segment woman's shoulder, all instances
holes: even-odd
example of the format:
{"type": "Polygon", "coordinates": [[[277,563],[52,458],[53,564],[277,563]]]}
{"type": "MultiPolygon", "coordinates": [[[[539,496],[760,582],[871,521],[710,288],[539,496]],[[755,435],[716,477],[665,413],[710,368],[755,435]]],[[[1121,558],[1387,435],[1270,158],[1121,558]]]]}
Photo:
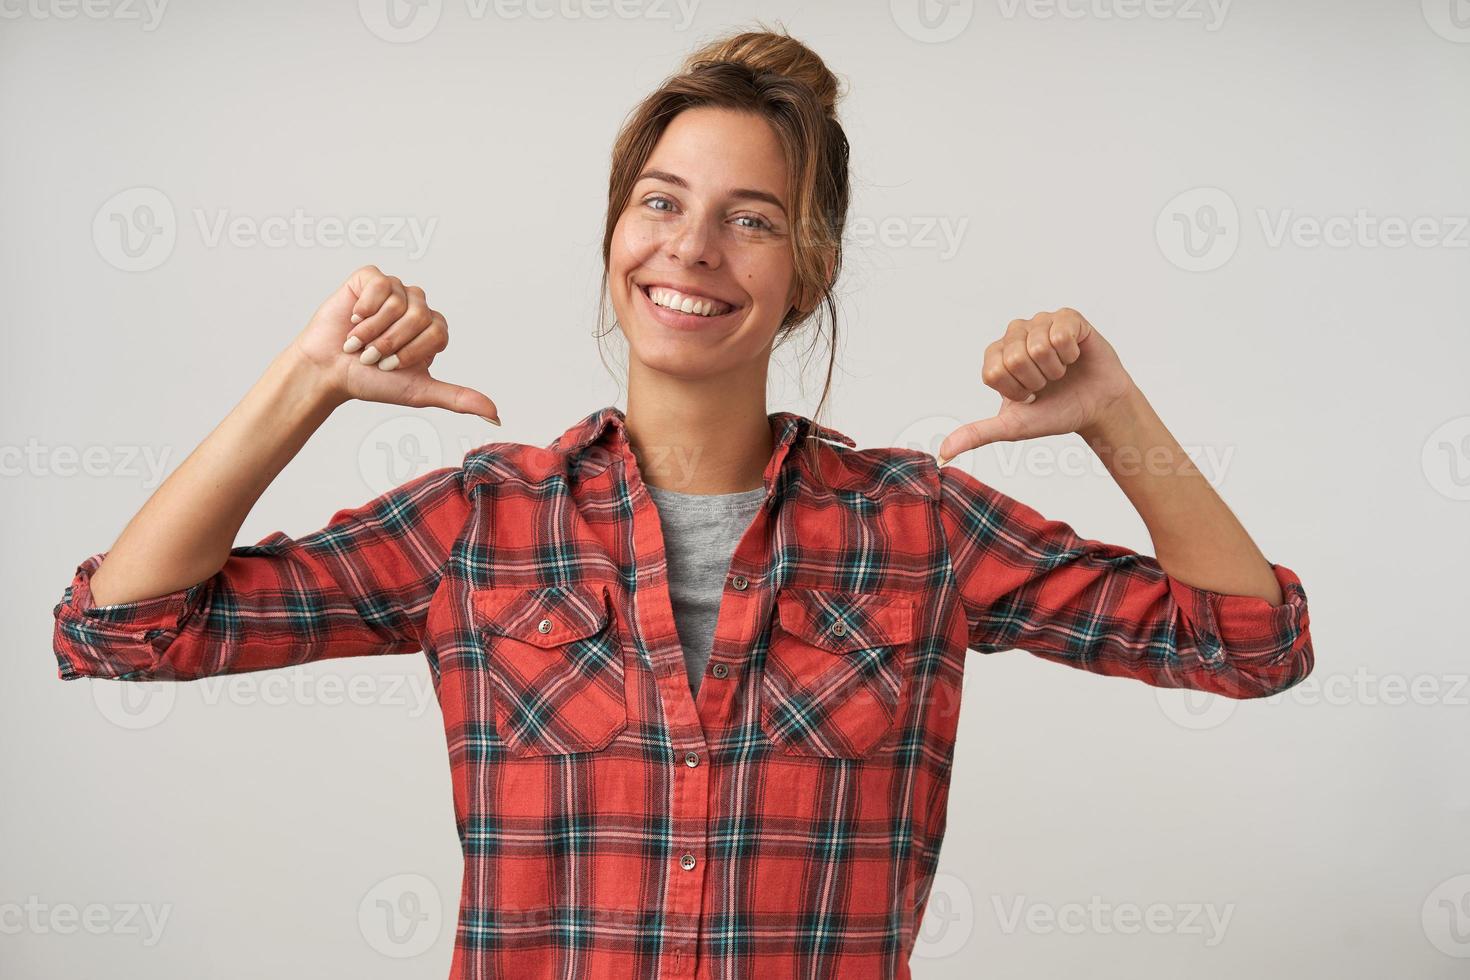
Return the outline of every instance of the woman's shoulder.
{"type": "Polygon", "coordinates": [[[473,487],[483,483],[503,483],[510,481],[539,484],[568,475],[573,463],[567,450],[557,446],[541,446],[528,443],[511,441],[494,441],[467,449],[461,466],[465,491],[469,492],[473,487]]]}
{"type": "Polygon", "coordinates": [[[816,473],[805,451],[800,452],[802,467],[818,485],[859,492],[868,497],[881,498],[892,494],[925,496],[934,499],[938,498],[940,490],[938,463],[933,454],[919,449],[900,446],[857,447],[836,444],[823,440],[813,440],[817,447],[816,473]]]}

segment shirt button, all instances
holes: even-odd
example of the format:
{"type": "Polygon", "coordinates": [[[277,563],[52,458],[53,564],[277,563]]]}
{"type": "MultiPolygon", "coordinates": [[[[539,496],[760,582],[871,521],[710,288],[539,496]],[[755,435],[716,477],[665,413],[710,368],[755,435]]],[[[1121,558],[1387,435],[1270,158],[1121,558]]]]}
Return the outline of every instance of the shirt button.
{"type": "Polygon", "coordinates": [[[693,768],[697,767],[699,763],[699,758],[697,752],[690,751],[686,753],[684,759],[685,763],[688,767],[693,768]]]}
{"type": "Polygon", "coordinates": [[[844,621],[838,621],[833,625],[832,630],[833,634],[837,636],[843,636],[846,632],[846,627],[844,621]]]}
{"type": "Polygon", "coordinates": [[[691,853],[686,852],[681,858],[680,862],[683,869],[687,871],[693,870],[696,865],[696,857],[691,853]]]}
{"type": "Polygon", "coordinates": [[[711,674],[717,678],[725,678],[728,673],[728,666],[721,662],[717,662],[711,666],[711,674]]]}
{"type": "Polygon", "coordinates": [[[552,628],[552,621],[548,618],[544,618],[538,623],[537,628],[540,633],[545,634],[550,632],[552,628]]]}
{"type": "Polygon", "coordinates": [[[732,582],[733,587],[739,591],[744,591],[748,585],[748,580],[745,576],[737,574],[733,577],[732,582]]]}

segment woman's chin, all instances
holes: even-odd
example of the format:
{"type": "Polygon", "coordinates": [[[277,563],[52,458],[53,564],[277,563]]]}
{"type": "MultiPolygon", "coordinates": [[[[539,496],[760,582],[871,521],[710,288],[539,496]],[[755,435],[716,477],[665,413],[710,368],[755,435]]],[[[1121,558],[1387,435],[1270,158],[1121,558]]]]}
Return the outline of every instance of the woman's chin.
{"type": "Polygon", "coordinates": [[[657,342],[641,344],[631,350],[630,357],[634,358],[645,368],[662,374],[690,380],[694,380],[718,374],[723,368],[710,357],[706,346],[694,340],[676,338],[657,342]]]}

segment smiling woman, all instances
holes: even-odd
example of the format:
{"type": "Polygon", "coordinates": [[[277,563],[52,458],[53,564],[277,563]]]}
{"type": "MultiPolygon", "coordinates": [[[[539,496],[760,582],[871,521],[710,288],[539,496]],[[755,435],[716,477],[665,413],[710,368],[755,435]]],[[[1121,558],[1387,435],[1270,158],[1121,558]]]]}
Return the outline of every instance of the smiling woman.
{"type": "Polygon", "coordinates": [[[464,871],[451,977],[907,977],[942,845],[966,653],[1020,649],[1071,668],[1237,698],[1265,697],[1299,682],[1313,667],[1304,588],[1290,569],[1267,562],[1151,409],[1098,329],[1069,307],[1014,321],[976,359],[976,372],[1003,400],[999,413],[952,432],[938,448],[952,455],[994,440],[1077,431],[1095,449],[1150,529],[1159,558],[1085,538],[917,448],[867,447],[808,416],[766,409],[766,380],[774,348],[824,317],[835,356],[835,300],[849,196],[848,143],[836,118],[837,80],[815,53],[786,33],[742,32],[703,47],[631,113],[613,149],[603,248],[603,289],[628,348],[628,405],[587,412],[547,445],[492,441],[295,539],[278,532],[251,546],[230,545],[260,494],[336,407],[355,399],[499,416],[486,394],[432,378],[427,369],[448,342],[448,322],[420,289],[369,265],[351,274],[240,404],[159,489],[108,552],[83,560],[54,610],[57,668],[62,679],[187,680],[336,658],[424,651],[443,713],[464,871]]]}
{"type": "Polygon", "coordinates": [[[694,378],[764,375],[770,351],[826,312],[828,364],[814,420],[821,421],[835,362],[837,319],[833,288],[842,266],[842,237],[849,207],[848,141],[835,111],[841,88],[836,77],[810,48],[788,35],[757,31],[737,33],[702,47],[631,113],[613,147],[603,245],[603,294],[611,298],[616,322],[608,327],[605,303],[599,313],[598,338],[618,327],[629,346],[629,395],[659,372],[694,378]],[[714,301],[714,309],[697,307],[700,299],[714,301]]]}

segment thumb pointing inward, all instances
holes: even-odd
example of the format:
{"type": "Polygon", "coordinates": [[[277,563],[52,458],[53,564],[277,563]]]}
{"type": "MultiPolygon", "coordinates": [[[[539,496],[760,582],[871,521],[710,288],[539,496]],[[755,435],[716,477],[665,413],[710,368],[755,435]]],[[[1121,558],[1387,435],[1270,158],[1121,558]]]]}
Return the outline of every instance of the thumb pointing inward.
{"type": "MultiPolygon", "coordinates": [[[[970,437],[970,444],[960,448],[950,455],[936,451],[935,456],[938,466],[942,467],[952,460],[960,453],[994,442],[1013,438],[1006,431],[1010,424],[998,416],[970,423],[964,428],[970,437]]],[[[1031,393],[1020,404],[1028,404],[1036,400],[1036,393],[1031,393]]]]}

